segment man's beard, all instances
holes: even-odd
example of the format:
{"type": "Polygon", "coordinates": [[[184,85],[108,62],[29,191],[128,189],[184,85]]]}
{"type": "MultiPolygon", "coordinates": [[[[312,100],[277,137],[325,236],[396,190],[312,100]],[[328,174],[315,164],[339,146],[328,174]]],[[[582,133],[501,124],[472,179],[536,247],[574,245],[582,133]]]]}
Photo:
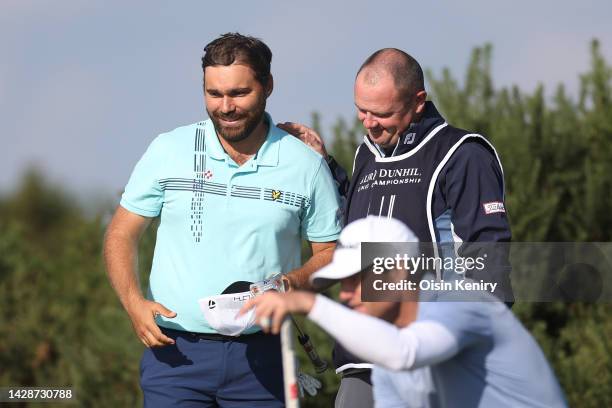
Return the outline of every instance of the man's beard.
{"type": "Polygon", "coordinates": [[[261,121],[265,111],[266,103],[265,99],[257,106],[256,110],[240,114],[235,112],[229,115],[225,115],[218,113],[213,113],[207,110],[207,112],[213,124],[218,135],[220,136],[228,142],[239,142],[247,139],[259,124],[261,121]],[[240,119],[247,118],[242,125],[238,127],[226,127],[221,124],[220,119],[229,120],[240,119]]]}

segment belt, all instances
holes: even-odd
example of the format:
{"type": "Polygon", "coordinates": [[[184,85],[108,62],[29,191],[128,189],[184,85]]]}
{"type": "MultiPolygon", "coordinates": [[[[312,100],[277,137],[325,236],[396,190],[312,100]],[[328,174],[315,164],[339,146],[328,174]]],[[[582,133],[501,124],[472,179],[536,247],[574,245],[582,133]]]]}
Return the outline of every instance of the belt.
{"type": "Polygon", "coordinates": [[[181,330],[171,329],[164,327],[159,326],[162,331],[171,334],[188,337],[195,339],[201,340],[222,341],[239,341],[253,338],[260,335],[265,334],[260,331],[254,333],[248,334],[242,334],[238,336],[233,336],[225,335],[217,333],[202,333],[185,331],[181,330]]]}

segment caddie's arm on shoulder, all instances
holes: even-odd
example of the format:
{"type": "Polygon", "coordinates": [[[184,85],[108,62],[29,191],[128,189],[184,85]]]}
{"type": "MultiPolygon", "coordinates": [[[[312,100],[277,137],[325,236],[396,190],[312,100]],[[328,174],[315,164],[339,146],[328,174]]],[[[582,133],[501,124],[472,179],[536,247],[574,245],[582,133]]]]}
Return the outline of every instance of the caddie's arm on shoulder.
{"type": "Polygon", "coordinates": [[[278,123],[276,126],[299,139],[313,150],[321,155],[326,162],[330,170],[340,196],[345,199],[348,192],[349,184],[349,179],[346,171],[335,159],[332,155],[328,154],[322,137],[313,129],[301,124],[293,122],[278,123]]]}
{"type": "Polygon", "coordinates": [[[293,122],[286,122],[282,123],[278,123],[277,127],[296,137],[315,151],[320,154],[323,158],[327,160],[328,156],[322,137],[315,131],[313,129],[301,124],[293,122]]]}

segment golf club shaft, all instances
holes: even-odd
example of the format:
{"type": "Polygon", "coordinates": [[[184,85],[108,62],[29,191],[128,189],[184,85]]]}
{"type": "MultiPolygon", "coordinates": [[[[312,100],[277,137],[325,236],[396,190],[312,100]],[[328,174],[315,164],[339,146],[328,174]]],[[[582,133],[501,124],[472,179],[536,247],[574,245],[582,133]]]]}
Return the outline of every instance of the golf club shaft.
{"type": "Polygon", "coordinates": [[[293,346],[293,337],[291,324],[289,323],[289,319],[285,319],[282,323],[280,337],[281,337],[281,345],[283,369],[283,376],[285,396],[285,406],[288,408],[299,408],[299,396],[296,372],[297,370],[295,356],[295,352],[293,346]]]}
{"type": "Polygon", "coordinates": [[[294,318],[290,315],[291,320],[298,333],[298,339],[303,348],[310,360],[314,367],[316,372],[320,373],[324,372],[327,368],[327,363],[321,359],[317,352],[308,335],[304,332],[301,329],[294,318]]]}

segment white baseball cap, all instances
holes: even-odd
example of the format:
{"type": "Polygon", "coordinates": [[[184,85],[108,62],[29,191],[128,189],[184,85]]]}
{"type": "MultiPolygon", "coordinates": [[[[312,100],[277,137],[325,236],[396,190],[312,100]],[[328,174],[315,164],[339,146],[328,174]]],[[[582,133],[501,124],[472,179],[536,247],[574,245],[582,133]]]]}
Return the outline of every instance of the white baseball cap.
{"type": "Polygon", "coordinates": [[[310,281],[314,288],[320,288],[328,286],[334,282],[351,276],[361,271],[361,242],[418,242],[418,237],[403,223],[397,219],[375,216],[370,216],[354,221],[345,227],[340,234],[337,246],[334,252],[332,262],[311,275],[310,281]]]}

